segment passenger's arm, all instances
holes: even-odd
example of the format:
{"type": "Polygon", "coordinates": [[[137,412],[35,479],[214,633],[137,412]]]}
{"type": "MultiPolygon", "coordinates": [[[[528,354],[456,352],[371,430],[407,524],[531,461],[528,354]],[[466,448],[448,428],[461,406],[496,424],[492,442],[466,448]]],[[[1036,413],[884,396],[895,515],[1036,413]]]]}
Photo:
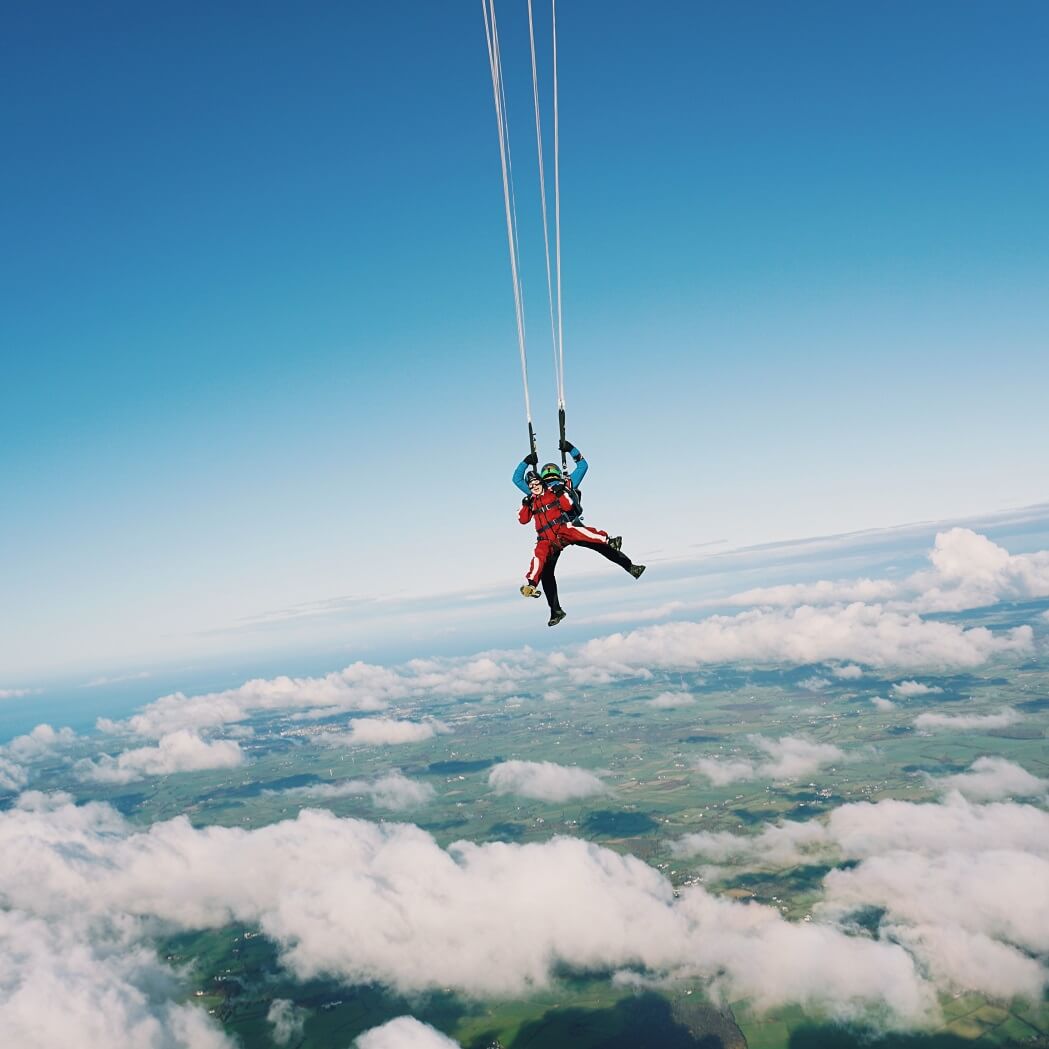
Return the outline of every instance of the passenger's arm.
{"type": "Polygon", "coordinates": [[[528,469],[529,464],[527,459],[521,462],[516,469],[513,475],[513,484],[521,491],[528,496],[530,490],[524,479],[526,473],[528,469]]]}

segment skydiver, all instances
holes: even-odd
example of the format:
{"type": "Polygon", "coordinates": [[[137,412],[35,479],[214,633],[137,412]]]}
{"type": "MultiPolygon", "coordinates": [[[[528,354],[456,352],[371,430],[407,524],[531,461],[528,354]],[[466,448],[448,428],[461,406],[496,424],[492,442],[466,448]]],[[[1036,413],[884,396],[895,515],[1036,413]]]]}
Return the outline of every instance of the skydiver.
{"type": "Polygon", "coordinates": [[[524,459],[514,474],[514,484],[527,492],[518,517],[523,525],[534,519],[537,533],[537,541],[525,584],[521,589],[522,595],[539,598],[538,582],[542,582],[551,613],[548,626],[556,626],[567,615],[559,605],[555,572],[555,567],[563,549],[570,545],[591,549],[622,567],[636,579],[645,571],[645,565],[636,565],[621,551],[622,537],[610,537],[606,531],[583,525],[581,505],[571,494],[586,473],[587,464],[578,451],[569,441],[562,441],[561,449],[572,456],[577,465],[567,479],[555,463],[545,464],[539,474],[527,467],[537,465],[538,459],[534,452],[524,459]]]}

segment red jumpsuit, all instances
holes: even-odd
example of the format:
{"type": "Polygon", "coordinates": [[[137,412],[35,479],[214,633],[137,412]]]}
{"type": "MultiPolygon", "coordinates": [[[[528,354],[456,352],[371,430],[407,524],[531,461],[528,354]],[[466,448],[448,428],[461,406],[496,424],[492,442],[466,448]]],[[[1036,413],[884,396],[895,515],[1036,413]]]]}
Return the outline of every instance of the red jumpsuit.
{"type": "Polygon", "coordinates": [[[542,494],[529,496],[523,501],[519,514],[519,520],[522,525],[534,520],[538,537],[529,569],[526,575],[527,582],[533,586],[537,584],[550,553],[573,543],[600,544],[607,543],[609,533],[585,525],[568,523],[566,514],[572,511],[574,505],[569,495],[564,492],[559,496],[549,489],[544,489],[542,494]]]}

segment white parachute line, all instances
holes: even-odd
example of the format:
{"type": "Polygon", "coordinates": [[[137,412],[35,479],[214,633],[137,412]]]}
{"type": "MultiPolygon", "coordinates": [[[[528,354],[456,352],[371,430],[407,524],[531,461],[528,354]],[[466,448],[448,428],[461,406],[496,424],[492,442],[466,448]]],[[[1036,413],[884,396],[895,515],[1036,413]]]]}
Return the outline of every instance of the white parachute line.
{"type": "Polygon", "coordinates": [[[505,98],[502,87],[502,73],[495,13],[494,0],[482,0],[482,6],[489,57],[498,130],[505,212],[515,308],[515,312],[527,421],[530,428],[532,424],[528,379],[522,292],[517,255],[516,210],[511,191],[509,163],[509,142],[505,111],[505,98]]]}
{"type": "Polygon", "coordinates": [[[552,18],[553,76],[554,148],[555,204],[556,285],[557,289],[558,341],[559,363],[558,371],[559,393],[559,406],[562,410],[565,406],[564,385],[564,360],[561,259],[560,201],[559,182],[559,121],[558,98],[557,58],[556,0],[551,0],[552,18]]]}
{"type": "Polygon", "coordinates": [[[505,82],[502,74],[501,51],[497,26],[494,21],[494,0],[492,0],[493,26],[493,34],[499,79],[499,87],[501,102],[502,123],[506,146],[506,154],[515,255],[517,262],[516,272],[517,290],[521,305],[521,326],[525,345],[527,340],[527,315],[523,285],[520,269],[519,223],[516,211],[516,196],[513,172],[507,105],[505,91],[505,82]]]}
{"type": "Polygon", "coordinates": [[[551,259],[548,226],[548,215],[545,184],[545,169],[542,138],[534,32],[532,0],[527,3],[533,92],[541,205],[551,337],[554,362],[554,375],[559,408],[563,402],[563,396],[552,283],[551,259]]]}

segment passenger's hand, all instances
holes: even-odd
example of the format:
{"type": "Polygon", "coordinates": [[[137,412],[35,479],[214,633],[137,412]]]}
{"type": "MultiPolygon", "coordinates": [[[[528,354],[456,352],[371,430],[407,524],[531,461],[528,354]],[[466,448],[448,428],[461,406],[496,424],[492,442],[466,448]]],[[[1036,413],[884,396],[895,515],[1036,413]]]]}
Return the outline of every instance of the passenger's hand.
{"type": "Polygon", "coordinates": [[[565,490],[565,485],[562,483],[556,483],[551,486],[551,490],[555,495],[559,497],[564,494],[565,490]]]}

